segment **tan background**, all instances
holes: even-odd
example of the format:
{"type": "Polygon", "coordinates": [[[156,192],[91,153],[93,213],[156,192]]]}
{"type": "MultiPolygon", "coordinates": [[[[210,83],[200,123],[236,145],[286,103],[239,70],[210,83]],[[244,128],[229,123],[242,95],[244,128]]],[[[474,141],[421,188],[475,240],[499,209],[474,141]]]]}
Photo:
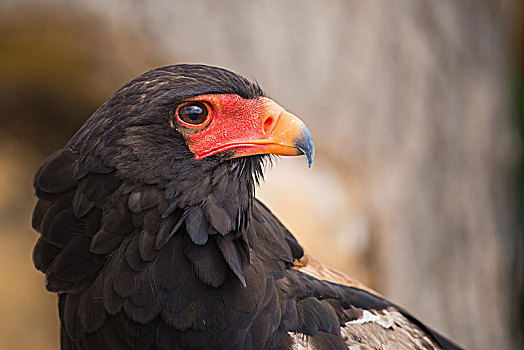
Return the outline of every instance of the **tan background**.
{"type": "Polygon", "coordinates": [[[44,291],[43,277],[31,267],[31,249],[37,236],[29,226],[32,198],[31,177],[42,157],[63,145],[79,125],[119,86],[144,71],[163,64],[190,62],[219,65],[257,79],[269,95],[308,124],[315,140],[317,152],[313,169],[307,169],[304,159],[281,159],[268,171],[267,180],[258,193],[315,256],[365,282],[418,316],[423,321],[471,349],[513,349],[519,328],[517,300],[521,292],[521,260],[517,263],[515,235],[523,230],[515,224],[514,178],[521,145],[511,118],[510,84],[520,11],[517,1],[383,0],[187,1],[4,1],[0,1],[0,202],[0,349],[54,349],[59,345],[55,297],[44,291]]]}

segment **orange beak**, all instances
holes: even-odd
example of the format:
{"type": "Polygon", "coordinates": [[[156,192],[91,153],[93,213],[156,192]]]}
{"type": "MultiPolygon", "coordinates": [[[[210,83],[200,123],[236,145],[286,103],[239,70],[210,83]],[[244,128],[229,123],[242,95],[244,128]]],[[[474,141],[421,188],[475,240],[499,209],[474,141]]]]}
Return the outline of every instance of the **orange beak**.
{"type": "Polygon", "coordinates": [[[233,158],[261,154],[271,154],[287,156],[305,155],[309,168],[312,164],[314,155],[314,146],[311,134],[303,122],[292,114],[287,112],[280,106],[270,99],[263,97],[252,100],[246,100],[234,95],[208,95],[199,97],[213,106],[213,118],[208,126],[199,132],[185,135],[191,151],[196,154],[195,158],[199,159],[225,151],[231,151],[233,158]]]}

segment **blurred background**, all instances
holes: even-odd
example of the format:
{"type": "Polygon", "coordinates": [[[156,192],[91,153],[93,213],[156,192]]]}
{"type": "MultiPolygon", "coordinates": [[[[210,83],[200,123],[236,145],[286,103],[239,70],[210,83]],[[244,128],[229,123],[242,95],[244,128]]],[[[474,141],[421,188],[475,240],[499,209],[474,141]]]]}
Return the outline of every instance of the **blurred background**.
{"type": "Polygon", "coordinates": [[[185,62],[218,65],[256,79],[273,99],[305,121],[314,136],[317,152],[313,169],[307,169],[304,159],[280,159],[269,171],[257,194],[319,259],[362,281],[411,311],[420,319],[470,349],[503,349],[524,348],[522,334],[523,323],[524,165],[524,2],[516,0],[423,0],[351,0],[167,1],[0,0],[0,349],[57,349],[60,338],[55,295],[45,292],[43,276],[32,267],[31,250],[37,236],[29,226],[34,199],[31,178],[39,162],[52,151],[63,146],[85,119],[118,87],[146,70],[162,65],[185,62]]]}

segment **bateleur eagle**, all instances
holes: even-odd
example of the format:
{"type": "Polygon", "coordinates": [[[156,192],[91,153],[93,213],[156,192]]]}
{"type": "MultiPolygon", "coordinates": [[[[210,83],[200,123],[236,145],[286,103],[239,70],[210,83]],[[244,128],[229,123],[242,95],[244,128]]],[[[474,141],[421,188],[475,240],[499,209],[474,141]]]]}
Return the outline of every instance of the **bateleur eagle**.
{"type": "Polygon", "coordinates": [[[35,266],[46,275],[47,290],[57,293],[61,326],[61,345],[64,349],[241,349],[458,348],[454,344],[426,326],[401,308],[369,289],[318,262],[305,253],[294,237],[266,207],[254,197],[254,189],[263,176],[263,165],[270,155],[305,155],[309,166],[312,162],[314,150],[311,134],[301,121],[267,97],[259,86],[228,70],[204,65],[172,65],[147,72],[120,88],[91,116],[66,145],[43,162],[35,175],[34,186],[38,200],[33,212],[32,227],[41,234],[32,252],[35,266]]]}

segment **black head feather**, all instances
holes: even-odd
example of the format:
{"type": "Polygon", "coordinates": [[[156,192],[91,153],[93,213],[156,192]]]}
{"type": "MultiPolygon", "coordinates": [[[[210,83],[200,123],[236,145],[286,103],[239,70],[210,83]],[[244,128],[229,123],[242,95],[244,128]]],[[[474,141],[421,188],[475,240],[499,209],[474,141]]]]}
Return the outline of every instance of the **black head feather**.
{"type": "Polygon", "coordinates": [[[254,188],[263,176],[263,161],[269,157],[260,155],[230,160],[228,152],[199,160],[195,160],[182,135],[175,129],[168,126],[175,107],[182,100],[203,94],[236,94],[247,100],[265,96],[259,85],[251,82],[237,74],[221,68],[202,65],[182,65],[168,66],[152,70],[138,77],[122,87],[101,106],[72,138],[66,148],[78,154],[75,172],[78,179],[86,174],[91,163],[101,164],[105,167],[116,170],[117,175],[132,182],[152,184],[166,189],[166,199],[184,209],[199,206],[217,185],[215,192],[221,205],[229,205],[225,209],[235,223],[246,222],[241,216],[247,211],[254,194],[254,188]],[[94,158],[98,162],[89,162],[94,158]]]}
{"type": "Polygon", "coordinates": [[[184,99],[206,94],[236,94],[243,98],[252,99],[265,95],[259,85],[251,82],[237,74],[221,68],[203,65],[189,65],[185,64],[162,67],[145,73],[122,87],[96,111],[68,143],[67,148],[79,153],[78,167],[81,168],[87,157],[99,157],[105,166],[116,169],[119,175],[135,181],[144,181],[148,183],[163,184],[172,179],[178,174],[182,177],[193,177],[200,172],[211,171],[220,162],[228,158],[224,155],[212,156],[196,162],[193,155],[189,150],[183,137],[173,128],[167,126],[177,104],[184,99]]]}

